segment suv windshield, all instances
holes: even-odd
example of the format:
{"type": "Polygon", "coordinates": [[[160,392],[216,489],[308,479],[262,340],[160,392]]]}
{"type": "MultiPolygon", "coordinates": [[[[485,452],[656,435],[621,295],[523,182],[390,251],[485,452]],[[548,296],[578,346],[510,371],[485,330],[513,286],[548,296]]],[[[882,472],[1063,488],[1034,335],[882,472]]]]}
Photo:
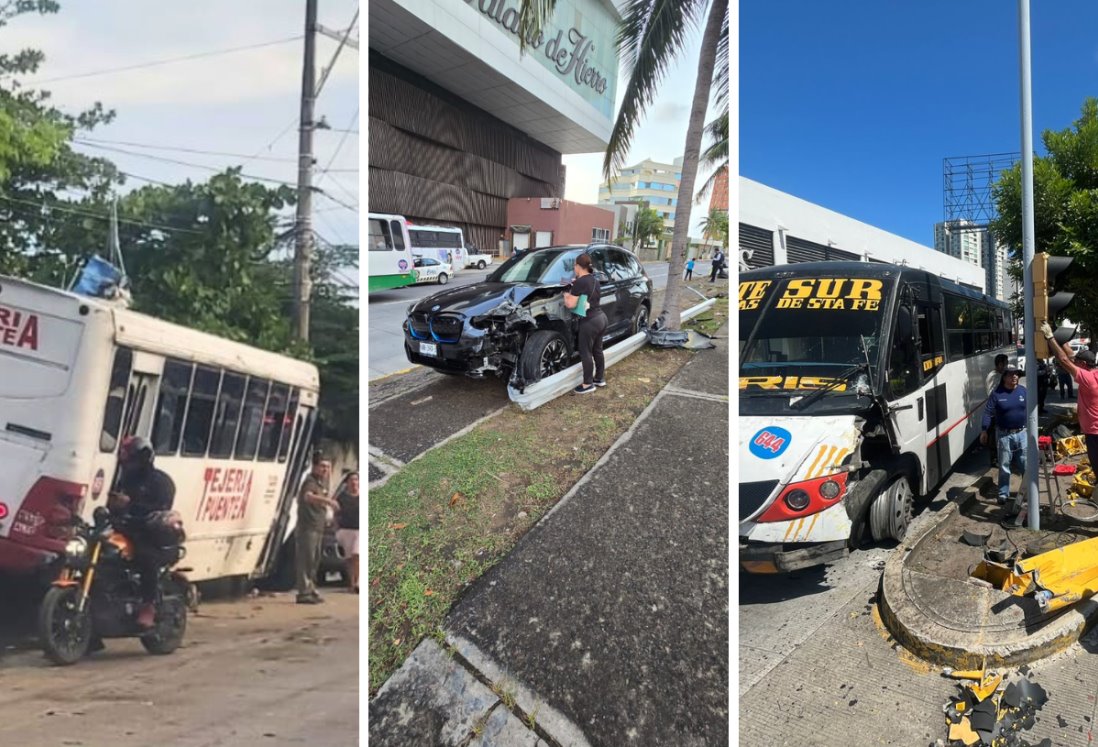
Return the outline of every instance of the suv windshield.
{"type": "Polygon", "coordinates": [[[851,392],[853,388],[832,378],[846,373],[855,377],[865,373],[850,371],[851,364],[868,362],[873,370],[877,370],[882,320],[891,279],[854,278],[800,278],[745,280],[740,282],[740,387],[742,395],[767,394],[777,391],[809,391],[831,386],[836,393],[851,392]]]}
{"type": "Polygon", "coordinates": [[[576,248],[547,248],[530,252],[510,259],[494,271],[488,278],[488,282],[503,282],[541,284],[558,284],[574,275],[574,260],[585,250],[576,248]]]}

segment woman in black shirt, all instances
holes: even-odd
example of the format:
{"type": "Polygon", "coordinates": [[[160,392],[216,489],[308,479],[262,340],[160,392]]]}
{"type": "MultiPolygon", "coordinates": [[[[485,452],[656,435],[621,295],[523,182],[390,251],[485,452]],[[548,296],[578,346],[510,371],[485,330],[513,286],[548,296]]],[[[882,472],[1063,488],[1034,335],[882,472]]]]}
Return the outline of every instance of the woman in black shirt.
{"type": "Polygon", "coordinates": [[[607,319],[604,312],[599,308],[600,298],[599,284],[592,273],[592,262],[589,254],[580,254],[575,260],[576,279],[564,296],[564,305],[582,318],[579,323],[578,344],[583,372],[583,382],[572,391],[577,394],[591,393],[598,387],[605,387],[605,367],[602,338],[607,325],[607,319]]]}

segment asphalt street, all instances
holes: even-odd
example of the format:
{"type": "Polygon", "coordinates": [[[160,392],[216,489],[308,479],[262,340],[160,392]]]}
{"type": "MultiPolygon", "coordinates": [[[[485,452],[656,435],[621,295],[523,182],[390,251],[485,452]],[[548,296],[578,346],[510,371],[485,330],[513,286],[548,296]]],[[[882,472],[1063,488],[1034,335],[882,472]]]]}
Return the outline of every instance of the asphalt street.
{"type": "MultiPolygon", "coordinates": [[[[468,269],[461,272],[445,286],[434,284],[423,284],[368,294],[368,376],[370,380],[408,369],[411,365],[404,354],[402,325],[409,304],[452,285],[464,285],[483,281],[490,272],[468,269]]],[[[645,268],[653,282],[654,290],[666,287],[668,263],[646,263],[645,268]]],[[[708,263],[699,262],[694,274],[699,277],[708,272],[708,263]]]]}
{"type": "Polygon", "coordinates": [[[39,650],[29,645],[7,645],[0,653],[0,744],[24,747],[104,747],[147,747],[152,744],[179,747],[236,747],[240,745],[324,745],[328,747],[353,747],[359,745],[359,597],[335,590],[322,590],[327,603],[319,606],[295,605],[292,593],[205,603],[190,617],[184,646],[170,656],[148,655],[136,639],[107,640],[107,649],[69,667],[50,666],[39,650]]]}

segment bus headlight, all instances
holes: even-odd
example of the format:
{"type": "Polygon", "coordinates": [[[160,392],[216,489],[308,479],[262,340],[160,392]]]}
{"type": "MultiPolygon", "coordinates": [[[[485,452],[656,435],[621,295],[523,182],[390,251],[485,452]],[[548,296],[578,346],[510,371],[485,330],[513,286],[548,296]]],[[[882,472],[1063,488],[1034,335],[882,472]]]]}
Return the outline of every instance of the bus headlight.
{"type": "Polygon", "coordinates": [[[78,537],[68,541],[65,546],[65,553],[68,558],[73,559],[83,558],[87,550],[87,543],[84,538],[78,537]]]}
{"type": "Polygon", "coordinates": [[[825,498],[829,500],[836,498],[841,493],[841,487],[838,482],[831,480],[827,480],[820,485],[819,490],[820,494],[825,498]]]}
{"type": "Polygon", "coordinates": [[[802,490],[794,490],[787,494],[784,499],[788,506],[795,511],[802,511],[809,505],[810,499],[808,493],[802,490]]]}

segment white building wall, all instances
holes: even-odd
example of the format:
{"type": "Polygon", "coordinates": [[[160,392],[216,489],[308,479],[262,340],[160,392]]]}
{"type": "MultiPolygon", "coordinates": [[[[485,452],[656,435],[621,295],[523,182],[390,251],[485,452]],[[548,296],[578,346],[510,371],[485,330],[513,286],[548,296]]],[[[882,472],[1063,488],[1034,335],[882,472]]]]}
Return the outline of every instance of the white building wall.
{"type": "Polygon", "coordinates": [[[792,236],[857,254],[867,261],[871,259],[919,268],[983,291],[986,287],[985,272],[976,265],[937,252],[933,249],[764,185],[741,176],[739,180],[740,194],[739,222],[775,232],[774,264],[785,264],[787,257],[782,236],[792,236]]]}

